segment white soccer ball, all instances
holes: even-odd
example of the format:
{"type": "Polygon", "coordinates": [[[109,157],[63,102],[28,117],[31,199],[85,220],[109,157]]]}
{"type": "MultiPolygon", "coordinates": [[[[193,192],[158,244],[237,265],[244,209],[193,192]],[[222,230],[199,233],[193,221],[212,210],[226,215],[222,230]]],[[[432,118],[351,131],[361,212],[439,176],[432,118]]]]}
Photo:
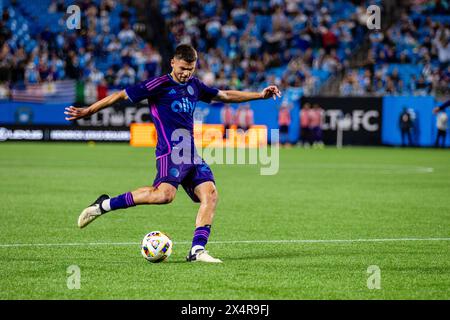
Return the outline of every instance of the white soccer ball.
{"type": "Polygon", "coordinates": [[[141,247],[141,252],[144,258],[148,261],[154,263],[161,262],[167,259],[171,255],[172,251],[173,244],[171,239],[164,233],[160,231],[152,231],[144,236],[141,247]]]}

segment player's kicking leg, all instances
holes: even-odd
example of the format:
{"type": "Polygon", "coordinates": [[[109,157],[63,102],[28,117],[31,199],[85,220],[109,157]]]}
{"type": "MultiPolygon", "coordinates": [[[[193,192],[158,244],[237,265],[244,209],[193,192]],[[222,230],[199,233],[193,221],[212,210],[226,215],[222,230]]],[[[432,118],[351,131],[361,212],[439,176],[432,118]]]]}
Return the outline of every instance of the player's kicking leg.
{"type": "Polygon", "coordinates": [[[175,197],[177,189],[172,185],[168,183],[162,183],[156,187],[144,187],[131,192],[126,193],[113,198],[111,198],[107,195],[102,195],[93,203],[85,209],[83,210],[78,219],[78,227],[83,228],[106,212],[119,209],[123,209],[134,206],[144,204],[166,204],[172,202],[175,197]]]}
{"type": "Polygon", "coordinates": [[[215,185],[212,181],[207,181],[195,187],[194,192],[195,196],[200,200],[200,206],[196,220],[196,228],[195,230],[191,249],[186,258],[186,261],[193,262],[222,263],[220,259],[213,258],[205,249],[206,244],[209,238],[210,230],[213,220],[218,199],[218,194],[215,185]]]}

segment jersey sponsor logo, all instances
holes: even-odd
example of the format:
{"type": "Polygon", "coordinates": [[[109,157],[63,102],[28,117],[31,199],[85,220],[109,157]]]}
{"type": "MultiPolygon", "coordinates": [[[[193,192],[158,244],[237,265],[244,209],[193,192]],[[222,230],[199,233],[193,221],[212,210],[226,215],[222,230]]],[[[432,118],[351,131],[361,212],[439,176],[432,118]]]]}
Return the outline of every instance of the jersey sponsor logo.
{"type": "Polygon", "coordinates": [[[179,112],[191,113],[194,111],[196,103],[195,102],[191,102],[188,98],[182,98],[181,101],[179,101],[177,100],[172,103],[171,107],[173,111],[178,113],[179,112]]]}

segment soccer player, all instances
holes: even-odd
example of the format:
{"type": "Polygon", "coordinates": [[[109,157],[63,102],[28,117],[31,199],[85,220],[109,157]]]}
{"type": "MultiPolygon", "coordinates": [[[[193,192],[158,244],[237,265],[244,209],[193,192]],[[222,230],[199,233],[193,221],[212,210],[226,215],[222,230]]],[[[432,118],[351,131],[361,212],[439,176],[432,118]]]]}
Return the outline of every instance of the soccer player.
{"type": "Polygon", "coordinates": [[[81,212],[78,221],[78,227],[83,228],[95,219],[110,211],[146,204],[167,204],[173,201],[180,183],[192,200],[200,204],[195,224],[196,228],[194,232],[191,249],[186,257],[186,261],[196,261],[214,263],[223,262],[213,257],[205,250],[214,216],[218,198],[214,177],[209,166],[196,154],[193,135],[193,114],[197,101],[203,101],[209,103],[213,100],[228,103],[238,103],[253,100],[281,97],[281,91],[275,86],[268,86],[260,92],[247,92],[231,90],[220,90],[207,86],[193,75],[196,67],[197,53],[191,45],[181,44],[175,50],[174,56],[171,60],[171,73],[150,79],[104,98],[86,108],[67,107],[65,113],[69,121],[87,117],[122,100],[129,100],[135,103],[147,99],[157,132],[158,140],[156,150],[156,160],[157,174],[152,186],[148,186],[110,198],[108,195],[102,195],[94,202],[81,212]],[[173,132],[178,129],[182,129],[190,135],[194,152],[190,157],[189,161],[179,164],[172,155],[180,151],[175,149],[178,142],[170,141],[173,132]]]}
{"type": "Polygon", "coordinates": [[[280,107],[279,109],[278,116],[278,125],[279,125],[281,145],[286,146],[290,146],[289,139],[289,128],[291,121],[290,110],[292,107],[289,103],[285,102],[283,102],[280,107]]]}
{"type": "Polygon", "coordinates": [[[312,142],[311,134],[310,129],[310,115],[311,107],[310,103],[305,103],[301,109],[299,114],[300,122],[300,132],[299,143],[305,147],[309,147],[312,142]]]}
{"type": "Polygon", "coordinates": [[[310,119],[310,132],[312,139],[311,144],[312,142],[313,147],[323,148],[324,144],[323,143],[322,137],[323,133],[322,131],[323,121],[323,116],[324,112],[322,108],[317,104],[314,104],[312,109],[311,109],[309,113],[310,119]]]}

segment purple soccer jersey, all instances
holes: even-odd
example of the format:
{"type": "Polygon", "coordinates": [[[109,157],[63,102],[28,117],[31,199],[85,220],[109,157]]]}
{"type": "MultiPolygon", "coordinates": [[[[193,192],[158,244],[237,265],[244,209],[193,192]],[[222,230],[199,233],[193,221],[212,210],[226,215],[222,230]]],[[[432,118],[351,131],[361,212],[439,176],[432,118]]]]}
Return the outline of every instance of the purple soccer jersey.
{"type": "Polygon", "coordinates": [[[193,116],[196,104],[199,101],[210,103],[212,99],[217,95],[218,90],[207,86],[201,82],[198,78],[192,77],[186,84],[180,84],[174,81],[170,75],[168,74],[147,80],[137,85],[127,88],[126,92],[130,100],[135,103],[147,98],[151,109],[151,113],[158,135],[158,141],[156,151],[156,155],[157,159],[165,155],[170,154],[175,143],[171,143],[170,139],[174,130],[179,129],[187,129],[190,133],[193,142],[193,116]]]}
{"type": "Polygon", "coordinates": [[[194,122],[193,118],[195,107],[198,101],[209,103],[218,93],[218,89],[208,87],[194,76],[186,84],[180,84],[174,81],[170,74],[159,77],[153,78],[126,89],[126,93],[132,102],[138,102],[147,98],[151,109],[151,113],[158,135],[158,140],[156,149],[157,173],[153,186],[157,187],[162,183],[168,183],[177,188],[180,183],[194,202],[200,202],[194,192],[195,187],[203,182],[210,181],[214,182],[214,177],[209,167],[197,154],[195,149],[193,132],[194,122]],[[172,134],[176,129],[184,129],[189,133],[191,144],[191,152],[188,163],[173,163],[171,156],[174,147],[180,142],[171,140],[172,134]]]}

